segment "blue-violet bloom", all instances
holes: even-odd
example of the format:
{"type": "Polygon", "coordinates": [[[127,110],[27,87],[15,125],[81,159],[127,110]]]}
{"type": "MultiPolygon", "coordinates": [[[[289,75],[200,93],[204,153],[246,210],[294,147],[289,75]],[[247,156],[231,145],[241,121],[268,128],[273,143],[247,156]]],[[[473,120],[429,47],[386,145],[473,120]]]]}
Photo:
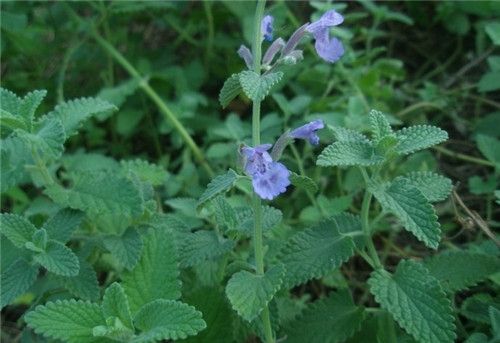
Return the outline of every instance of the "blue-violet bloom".
{"type": "Polygon", "coordinates": [[[245,171],[252,179],[253,188],[256,194],[263,199],[271,200],[280,194],[285,192],[288,185],[290,185],[290,172],[282,163],[273,161],[270,155],[267,151],[271,148],[271,144],[263,144],[254,148],[246,146],[241,149],[241,151],[245,159],[244,164],[245,171]]]}
{"type": "Polygon", "coordinates": [[[267,15],[262,19],[261,24],[261,33],[264,40],[271,42],[273,39],[273,23],[274,19],[271,15],[267,15]]]}
{"type": "Polygon", "coordinates": [[[290,137],[295,138],[302,139],[306,139],[313,145],[319,145],[319,138],[316,132],[320,129],[324,128],[324,122],[320,119],[313,121],[298,128],[290,132],[290,137]]]}
{"type": "Polygon", "coordinates": [[[329,10],[320,19],[307,26],[306,30],[312,34],[315,40],[315,48],[319,56],[328,62],[335,63],[344,53],[344,49],[342,43],[336,38],[330,38],[329,33],[329,28],[335,26],[340,25],[344,19],[339,13],[334,10],[329,10]]]}

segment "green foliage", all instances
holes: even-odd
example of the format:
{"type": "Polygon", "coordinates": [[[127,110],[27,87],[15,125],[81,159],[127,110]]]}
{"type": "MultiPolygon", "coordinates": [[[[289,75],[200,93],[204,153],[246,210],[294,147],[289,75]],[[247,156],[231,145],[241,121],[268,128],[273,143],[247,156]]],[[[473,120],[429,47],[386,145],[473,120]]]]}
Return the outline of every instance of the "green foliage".
{"type": "Polygon", "coordinates": [[[32,237],[36,230],[35,226],[25,218],[18,215],[6,213],[2,213],[0,216],[0,228],[2,235],[6,237],[17,247],[23,247],[26,243],[31,241],[32,237]]]}
{"type": "Polygon", "coordinates": [[[312,304],[295,320],[291,322],[286,330],[288,337],[287,342],[295,342],[328,343],[343,342],[359,330],[365,317],[364,309],[355,305],[349,293],[345,290],[337,292],[333,292],[326,298],[318,300],[312,304]]]}
{"type": "Polygon", "coordinates": [[[398,143],[395,150],[400,154],[406,155],[432,146],[440,143],[448,139],[448,134],[443,130],[434,126],[424,125],[417,126],[412,126],[396,132],[396,136],[398,140],[398,143]]]}
{"type": "Polygon", "coordinates": [[[282,265],[277,265],[272,267],[262,275],[256,274],[246,271],[241,271],[232,275],[226,287],[226,294],[234,310],[244,319],[250,322],[257,317],[272,299],[281,286],[283,281],[285,270],[282,265]]]}
{"type": "Polygon", "coordinates": [[[127,172],[132,173],[137,176],[140,180],[144,182],[148,182],[154,186],[163,185],[167,179],[168,174],[163,168],[159,166],[140,159],[135,159],[137,160],[121,161],[122,168],[127,172]]]}
{"type": "Polygon", "coordinates": [[[212,231],[201,230],[194,233],[181,233],[177,235],[177,244],[179,252],[179,258],[180,266],[184,268],[196,265],[206,260],[210,260],[229,252],[234,248],[235,242],[229,239],[222,238],[212,231]]]}
{"type": "Polygon", "coordinates": [[[161,299],[174,300],[180,297],[181,282],[178,279],[179,272],[175,249],[172,236],[168,231],[157,229],[149,229],[147,233],[143,237],[144,244],[140,260],[132,270],[124,273],[122,277],[123,282],[122,285],[128,297],[132,313],[136,313],[142,306],[157,299],[161,299]]]}
{"type": "Polygon", "coordinates": [[[452,184],[451,180],[441,175],[431,172],[410,172],[402,177],[408,184],[418,189],[425,197],[429,202],[436,202],[445,200],[451,192],[452,188],[452,184]]]}
{"type": "Polygon", "coordinates": [[[76,276],[79,272],[79,264],[78,257],[66,246],[58,241],[50,240],[44,250],[34,255],[33,259],[42,266],[52,273],[63,276],[76,276]]]}
{"type": "Polygon", "coordinates": [[[358,140],[354,141],[337,141],[325,148],[319,156],[318,155],[317,165],[322,166],[369,166],[378,164],[383,162],[383,157],[377,153],[374,146],[369,142],[358,140]]]}
{"type": "Polygon", "coordinates": [[[91,265],[87,261],[80,259],[79,262],[79,270],[78,275],[74,276],[66,277],[58,277],[63,286],[73,295],[81,299],[94,301],[98,299],[100,295],[100,290],[98,281],[96,273],[91,265]]]}
{"type": "Polygon", "coordinates": [[[292,173],[290,177],[290,181],[295,187],[304,189],[305,191],[315,193],[318,191],[318,187],[316,183],[310,178],[306,176],[295,174],[297,173],[292,173]]]}
{"type": "Polygon", "coordinates": [[[263,100],[269,93],[272,87],[276,84],[281,80],[283,76],[283,72],[274,72],[266,74],[260,76],[253,71],[245,70],[239,74],[239,80],[242,88],[245,94],[253,101],[259,102],[263,100]]]}
{"type": "Polygon", "coordinates": [[[355,238],[362,235],[359,218],[351,215],[343,214],[322,222],[316,226],[298,233],[291,238],[286,244],[281,253],[280,260],[284,265],[286,270],[286,275],[284,279],[284,287],[290,288],[313,278],[318,278],[337,268],[354,254],[354,250],[357,244],[362,244],[355,238]]]}
{"type": "Polygon", "coordinates": [[[225,81],[223,86],[219,94],[219,102],[223,108],[227,107],[232,100],[240,94],[243,90],[240,81],[240,74],[234,74],[225,81]]]}
{"type": "Polygon", "coordinates": [[[31,265],[22,259],[18,259],[4,270],[3,268],[0,277],[1,289],[0,304],[0,308],[2,308],[9,304],[17,297],[21,295],[28,290],[30,286],[34,283],[38,274],[38,267],[31,265]]]}
{"type": "Polygon", "coordinates": [[[437,216],[432,206],[422,192],[410,183],[404,178],[399,178],[388,184],[375,185],[371,190],[386,212],[387,211],[393,213],[402,223],[404,228],[411,232],[421,241],[431,248],[437,249],[441,236],[440,226],[437,220],[437,216]]]}
{"type": "Polygon", "coordinates": [[[131,312],[129,307],[128,300],[123,289],[121,285],[117,283],[112,283],[106,290],[103,297],[102,308],[103,314],[106,319],[112,317],[119,319],[123,325],[132,330],[134,329],[132,322],[131,312]]]}
{"type": "Polygon", "coordinates": [[[454,342],[456,337],[454,319],[450,301],[446,296],[438,282],[425,267],[418,263],[410,260],[404,260],[399,263],[395,273],[391,274],[384,270],[377,270],[373,272],[369,280],[370,290],[379,304],[391,314],[398,323],[402,327],[418,341],[423,343],[454,342]]]}
{"type": "Polygon", "coordinates": [[[84,214],[82,212],[69,209],[63,209],[58,211],[55,215],[44,223],[43,227],[47,232],[48,236],[52,239],[65,243],[69,240],[72,234],[81,224],[84,218],[84,214]]]}
{"type": "Polygon", "coordinates": [[[135,266],[139,259],[143,247],[143,243],[140,235],[136,228],[130,227],[120,236],[111,235],[104,238],[103,243],[107,250],[109,250],[113,256],[117,259],[118,263],[130,270],[135,266]]]}
{"type": "Polygon", "coordinates": [[[230,169],[224,174],[216,177],[208,184],[206,189],[200,197],[198,202],[198,206],[200,206],[209,200],[213,199],[216,196],[231,189],[236,181],[238,176],[234,170],[230,169]]]}

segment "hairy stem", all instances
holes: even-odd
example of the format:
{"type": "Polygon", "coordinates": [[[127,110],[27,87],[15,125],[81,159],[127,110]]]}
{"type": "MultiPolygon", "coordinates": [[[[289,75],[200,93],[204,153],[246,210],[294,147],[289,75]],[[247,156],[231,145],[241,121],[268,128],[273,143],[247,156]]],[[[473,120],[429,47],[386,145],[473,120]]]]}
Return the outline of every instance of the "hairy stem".
{"type": "MultiPolygon", "coordinates": [[[[254,223],[254,235],[253,240],[256,269],[257,275],[263,275],[265,270],[264,263],[262,224],[261,200],[255,192],[253,195],[254,223]]],[[[253,68],[255,73],[261,75],[261,58],[262,54],[261,45],[262,41],[261,32],[261,22],[263,17],[265,6],[265,0],[258,0],[254,20],[254,34],[252,48],[254,61],[253,68]]],[[[254,147],[260,144],[260,111],[261,101],[254,101],[252,109],[252,141],[254,147]]],[[[263,310],[261,317],[264,329],[264,337],[266,343],[273,343],[274,341],[270,320],[269,310],[266,304],[263,310]]]]}

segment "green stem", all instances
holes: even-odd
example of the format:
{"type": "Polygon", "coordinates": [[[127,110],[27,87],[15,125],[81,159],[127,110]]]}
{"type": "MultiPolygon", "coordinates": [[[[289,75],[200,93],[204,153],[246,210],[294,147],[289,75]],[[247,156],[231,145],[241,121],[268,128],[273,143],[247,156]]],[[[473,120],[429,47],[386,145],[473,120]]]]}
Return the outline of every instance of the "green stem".
{"type": "Polygon", "coordinates": [[[445,155],[468,162],[491,167],[495,167],[495,164],[489,161],[479,158],[478,158],[463,154],[452,151],[445,148],[443,147],[437,146],[433,149],[445,155]]]}
{"type": "MultiPolygon", "coordinates": [[[[261,200],[255,192],[253,195],[254,221],[254,234],[253,241],[256,269],[257,275],[263,275],[265,270],[264,265],[264,260],[262,226],[261,200]]],[[[261,48],[262,39],[261,34],[261,22],[264,14],[265,6],[265,0],[258,0],[255,13],[254,22],[254,37],[252,48],[254,63],[253,68],[255,73],[261,75],[261,57],[262,53],[261,48]]],[[[254,101],[252,111],[252,138],[253,146],[260,145],[260,101],[254,101]]],[[[264,329],[264,338],[266,343],[274,343],[274,341],[268,306],[266,305],[263,310],[261,317],[264,329]]]]}

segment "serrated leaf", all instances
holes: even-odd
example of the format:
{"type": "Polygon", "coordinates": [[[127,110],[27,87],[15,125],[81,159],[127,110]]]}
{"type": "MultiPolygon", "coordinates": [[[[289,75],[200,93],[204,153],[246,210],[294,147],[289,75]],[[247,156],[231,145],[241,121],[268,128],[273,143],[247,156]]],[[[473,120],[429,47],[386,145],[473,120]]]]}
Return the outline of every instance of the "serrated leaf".
{"type": "Polygon", "coordinates": [[[1,289],[0,304],[0,308],[2,308],[9,304],[19,296],[26,292],[36,280],[38,273],[38,266],[29,265],[24,259],[19,258],[7,268],[2,270],[0,278],[1,289]]]}
{"type": "Polygon", "coordinates": [[[4,88],[0,88],[0,103],[1,113],[0,117],[3,124],[6,124],[13,128],[20,128],[27,131],[31,131],[34,115],[36,110],[46,95],[46,90],[37,90],[27,93],[22,99],[18,97],[12,92],[4,88]],[[14,124],[14,126],[9,125],[10,124],[14,124]]]}
{"type": "Polygon", "coordinates": [[[110,317],[115,317],[119,319],[128,329],[135,330],[132,322],[132,318],[127,297],[124,290],[120,284],[115,282],[108,287],[105,292],[103,297],[102,308],[103,314],[106,319],[110,317]]]}
{"type": "Polygon", "coordinates": [[[167,179],[168,175],[167,171],[161,167],[155,164],[139,159],[134,159],[136,160],[121,161],[121,166],[125,171],[134,173],[140,180],[144,182],[148,182],[154,186],[163,185],[167,179]]]}
{"type": "Polygon", "coordinates": [[[366,136],[359,132],[354,130],[342,127],[336,126],[330,126],[329,124],[328,128],[334,135],[337,141],[346,142],[358,141],[359,142],[370,143],[370,141],[366,136]]]}
{"type": "Polygon", "coordinates": [[[433,202],[443,201],[448,197],[451,192],[452,188],[452,181],[444,176],[437,174],[433,172],[411,172],[402,176],[408,183],[416,188],[425,196],[428,201],[433,202]]]}
{"type": "Polygon", "coordinates": [[[294,235],[286,244],[280,255],[279,261],[284,264],[286,271],[286,276],[284,280],[284,287],[290,288],[313,278],[318,278],[337,268],[354,254],[356,243],[362,237],[361,224],[359,218],[355,216],[347,214],[340,214],[320,223],[313,227],[300,232],[294,235]]]}
{"type": "Polygon", "coordinates": [[[58,276],[57,278],[68,291],[75,296],[80,298],[84,300],[95,300],[99,299],[100,295],[100,291],[96,273],[91,265],[87,261],[80,259],[79,262],[79,270],[78,275],[70,277],[66,277],[58,276]]]}
{"type": "Polygon", "coordinates": [[[103,113],[116,110],[117,108],[112,104],[106,101],[96,98],[80,98],[61,103],[55,107],[54,111],[50,112],[46,117],[55,117],[60,119],[65,133],[67,137],[72,136],[79,129],[83,122],[93,116],[103,113]]]}
{"type": "MultiPolygon", "coordinates": [[[[271,206],[265,205],[261,205],[262,229],[264,233],[269,231],[273,228],[277,226],[282,220],[283,215],[281,211],[271,206]]],[[[254,229],[254,212],[252,208],[247,208],[237,211],[238,225],[237,230],[249,236],[252,236],[254,229]]]]}
{"type": "Polygon", "coordinates": [[[236,243],[232,240],[220,237],[213,231],[201,230],[194,233],[185,232],[177,234],[176,238],[178,249],[180,266],[184,268],[196,265],[206,260],[210,260],[222,255],[230,251],[235,247],[236,243]]]}
{"type": "Polygon", "coordinates": [[[456,337],[453,311],[451,306],[451,302],[447,297],[436,279],[430,275],[428,270],[419,263],[408,260],[403,260],[398,265],[395,273],[391,274],[384,270],[374,271],[368,281],[371,293],[375,296],[375,300],[394,317],[401,327],[415,338],[418,342],[427,343],[453,343],[456,337]]]}
{"type": "Polygon", "coordinates": [[[441,236],[440,226],[434,209],[422,192],[402,178],[396,178],[391,184],[381,184],[370,188],[370,189],[382,206],[385,211],[393,213],[402,223],[405,229],[412,233],[427,246],[437,250],[441,236]]]}
{"type": "Polygon", "coordinates": [[[333,292],[326,298],[318,300],[311,305],[295,320],[290,323],[285,331],[288,337],[286,343],[332,343],[343,342],[359,330],[365,317],[365,313],[362,307],[355,306],[350,294],[347,290],[337,292],[333,292]]]}
{"type": "Polygon", "coordinates": [[[239,80],[242,88],[246,95],[254,102],[261,101],[268,95],[272,87],[280,81],[283,76],[283,72],[275,72],[263,75],[259,75],[253,71],[247,70],[239,73],[239,80]]]}
{"type": "Polygon", "coordinates": [[[25,167],[27,165],[33,165],[34,163],[31,150],[23,139],[15,135],[11,135],[4,139],[3,138],[0,147],[0,181],[3,191],[7,191],[11,187],[30,181],[30,177],[25,167]]]}
{"type": "Polygon", "coordinates": [[[130,227],[120,236],[107,236],[103,239],[103,243],[106,249],[110,251],[112,255],[116,258],[117,262],[130,270],[135,266],[139,259],[143,247],[143,243],[140,235],[135,228],[130,227]]]}
{"type": "Polygon", "coordinates": [[[47,244],[45,251],[34,255],[33,259],[49,271],[57,275],[66,276],[76,276],[79,272],[79,261],[77,256],[67,247],[63,244],[54,240],[50,240],[47,244]]]}
{"type": "Polygon", "coordinates": [[[223,86],[219,94],[219,102],[223,108],[227,107],[232,100],[236,97],[243,91],[239,78],[239,74],[234,74],[225,81],[223,86]]]}
{"type": "Polygon", "coordinates": [[[121,214],[125,216],[133,216],[140,215],[143,210],[143,206],[141,194],[132,181],[107,172],[84,172],[75,174],[74,182],[71,188],[64,188],[59,185],[53,185],[46,188],[45,193],[58,204],[72,208],[84,211],[90,216],[95,216],[101,214],[121,214]]]}
{"type": "Polygon", "coordinates": [[[474,285],[500,270],[500,259],[494,256],[464,251],[447,251],[432,257],[425,261],[424,265],[430,272],[441,284],[446,291],[453,292],[462,290],[474,285]]]}
{"type": "Polygon", "coordinates": [[[369,115],[370,126],[372,133],[374,142],[378,142],[383,138],[392,134],[392,130],[390,125],[387,119],[383,113],[375,110],[372,110],[369,115]]]}
{"type": "Polygon", "coordinates": [[[447,140],[448,136],[447,132],[435,126],[423,125],[414,126],[408,127],[396,132],[396,136],[399,142],[395,150],[400,154],[406,155],[435,145],[447,140]]]}
{"type": "Polygon", "coordinates": [[[234,310],[244,319],[250,322],[258,316],[266,305],[271,301],[275,294],[280,289],[285,272],[285,270],[282,265],[276,265],[261,275],[254,274],[247,271],[241,271],[232,275],[226,287],[226,294],[234,310]]]}
{"type": "Polygon", "coordinates": [[[224,227],[228,230],[234,230],[239,224],[237,214],[233,208],[226,200],[224,196],[221,195],[216,197],[212,200],[212,204],[214,208],[214,212],[217,224],[220,226],[224,227]]]}
{"type": "Polygon", "coordinates": [[[384,157],[377,154],[375,148],[371,143],[362,141],[337,141],[328,146],[322,151],[317,160],[316,164],[320,166],[369,166],[381,163],[384,159],[384,157]]]}
{"type": "Polygon", "coordinates": [[[476,137],[477,145],[482,154],[490,161],[494,163],[498,166],[500,166],[500,140],[497,139],[491,136],[481,134],[476,137]]]}
{"type": "Polygon", "coordinates": [[[69,209],[63,209],[58,212],[55,215],[45,222],[42,228],[46,230],[48,235],[50,239],[54,239],[63,243],[67,242],[70,238],[72,234],[80,225],[85,217],[83,212],[78,211],[69,209]]]}
{"type": "MultiPolygon", "coordinates": [[[[97,96],[97,100],[101,100],[107,101],[118,107],[122,105],[128,97],[135,93],[139,86],[142,80],[138,78],[133,78],[113,87],[104,88],[99,92],[97,96]]],[[[102,112],[111,112],[111,110],[107,111],[102,112]]],[[[100,117],[101,120],[105,118],[100,117]]]]}
{"type": "Polygon", "coordinates": [[[58,339],[70,343],[89,343],[102,341],[102,338],[94,337],[92,331],[95,326],[105,325],[105,321],[100,306],[94,303],[71,300],[58,301],[54,302],[50,302],[43,306],[37,306],[34,311],[28,312],[24,318],[28,325],[37,333],[49,338],[58,339]]]}
{"type": "Polygon", "coordinates": [[[136,327],[143,332],[132,341],[135,343],[144,342],[148,342],[173,339],[171,340],[183,339],[195,335],[200,331],[206,328],[206,324],[202,318],[202,313],[198,311],[193,307],[179,301],[159,299],[149,303],[142,307],[134,318],[134,322],[136,327]]]}
{"type": "Polygon", "coordinates": [[[216,196],[231,189],[234,185],[234,184],[238,177],[237,173],[234,170],[230,169],[224,174],[216,177],[208,184],[206,189],[199,199],[197,206],[201,206],[203,204],[207,201],[212,199],[216,196]]]}
{"type": "Polygon", "coordinates": [[[34,132],[30,133],[17,130],[17,135],[26,142],[29,147],[45,161],[59,158],[64,150],[64,143],[66,139],[66,135],[61,120],[58,118],[52,118],[44,117],[35,124],[34,132]]]}
{"type": "Polygon", "coordinates": [[[128,297],[132,313],[136,313],[139,308],[145,304],[157,299],[168,299],[172,300],[180,298],[181,283],[178,279],[179,273],[176,252],[174,248],[172,235],[168,231],[159,229],[150,229],[143,237],[143,241],[144,245],[140,259],[132,271],[123,273],[122,281],[122,285],[128,297]]]}
{"type": "Polygon", "coordinates": [[[318,187],[316,183],[310,178],[306,176],[296,174],[296,173],[292,172],[290,178],[291,183],[295,186],[295,187],[304,189],[306,191],[310,192],[315,193],[318,191],[318,187]]]}
{"type": "Polygon", "coordinates": [[[500,296],[493,297],[489,294],[485,293],[478,293],[469,297],[463,301],[460,310],[460,314],[466,317],[467,319],[481,323],[490,324],[490,320],[488,310],[490,306],[500,309],[500,296]]]}
{"type": "Polygon", "coordinates": [[[36,227],[27,219],[18,215],[9,213],[2,213],[0,216],[0,232],[12,242],[15,246],[20,248],[24,247],[25,243],[30,242],[32,237],[36,230],[36,227]]]}

